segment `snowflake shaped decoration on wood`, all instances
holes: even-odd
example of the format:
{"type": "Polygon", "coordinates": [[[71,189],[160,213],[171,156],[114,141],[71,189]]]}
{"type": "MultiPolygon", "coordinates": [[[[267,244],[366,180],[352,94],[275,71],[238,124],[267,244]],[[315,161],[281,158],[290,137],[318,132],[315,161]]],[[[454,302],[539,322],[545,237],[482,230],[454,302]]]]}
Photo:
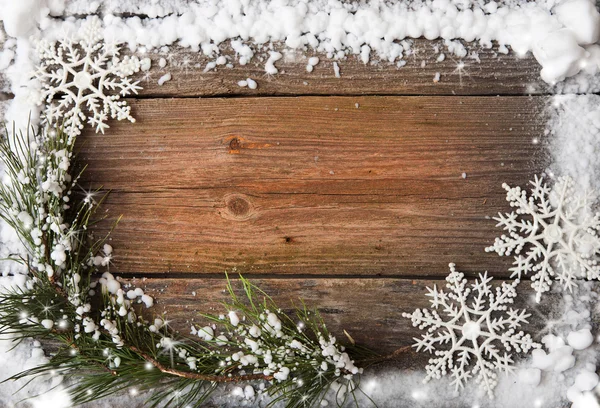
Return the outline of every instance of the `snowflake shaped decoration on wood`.
{"type": "Polygon", "coordinates": [[[429,361],[426,367],[427,375],[424,380],[438,379],[450,372],[457,393],[473,377],[492,399],[494,389],[497,384],[498,372],[512,373],[513,369],[512,351],[527,353],[530,349],[540,347],[529,335],[517,330],[531,316],[524,310],[509,308],[517,294],[516,287],[519,281],[505,282],[494,288],[490,283],[493,279],[487,276],[487,272],[479,275],[479,279],[470,285],[462,272],[456,271],[454,264],[450,264],[450,273],[446,279],[446,291],[428,287],[431,309],[417,309],[412,314],[403,313],[404,317],[411,319],[413,326],[425,331],[421,338],[414,338],[417,351],[426,351],[434,355],[429,361]],[[446,318],[439,316],[441,311],[446,318]],[[448,345],[443,349],[437,348],[448,345]]]}
{"type": "Polygon", "coordinates": [[[600,267],[595,259],[600,250],[600,239],[597,234],[600,227],[599,214],[593,212],[591,206],[595,200],[593,193],[579,194],[575,191],[573,179],[566,177],[559,177],[551,190],[542,178],[537,176],[530,182],[532,186],[530,195],[519,187],[510,188],[507,184],[502,185],[507,192],[507,200],[515,211],[494,218],[507,233],[495,239],[494,245],[485,249],[489,252],[494,251],[501,255],[515,255],[514,266],[510,269],[513,277],[520,278],[531,273],[532,285],[536,293],[536,301],[539,302],[543,293],[549,291],[554,279],[559,281],[565,290],[572,290],[578,278],[590,279],[600,279],[600,267]]]}
{"type": "Polygon", "coordinates": [[[120,59],[118,45],[104,43],[99,19],[92,19],[84,24],[81,29],[81,40],[75,41],[69,37],[56,42],[40,41],[37,47],[41,63],[33,74],[42,84],[39,103],[46,103],[45,120],[50,124],[62,124],[66,132],[72,137],[79,135],[86,121],[95,128],[95,132],[102,132],[109,127],[107,123],[108,119],[136,121],[131,115],[131,108],[121,98],[138,92],[141,88],[137,82],[133,82],[129,77],[140,70],[139,58],[126,56],[120,59]],[[117,94],[108,94],[117,90],[117,94]]]}

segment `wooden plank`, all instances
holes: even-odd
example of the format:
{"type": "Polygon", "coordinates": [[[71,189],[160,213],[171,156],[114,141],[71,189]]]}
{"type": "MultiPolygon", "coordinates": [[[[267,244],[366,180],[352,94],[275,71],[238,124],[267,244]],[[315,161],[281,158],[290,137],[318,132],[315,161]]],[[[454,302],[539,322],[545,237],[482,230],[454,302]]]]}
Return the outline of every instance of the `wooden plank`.
{"type": "Polygon", "coordinates": [[[305,97],[301,98],[265,98],[142,100],[131,101],[138,124],[114,123],[106,135],[85,134],[80,156],[89,167],[80,184],[86,189],[103,186],[112,191],[106,202],[106,220],[95,227],[98,233],[106,233],[120,214],[124,216],[113,235],[116,271],[133,273],[180,272],[219,273],[235,267],[243,273],[347,275],[444,276],[448,262],[458,262],[471,274],[487,268],[492,272],[505,275],[511,260],[483,252],[499,232],[487,217],[508,209],[501,183],[524,185],[534,173],[544,169],[542,144],[532,144],[532,139],[543,134],[543,119],[539,116],[543,98],[507,97],[305,97]]]}
{"type": "Polygon", "coordinates": [[[207,64],[214,61],[216,57],[207,57],[200,53],[178,47],[172,47],[166,52],[149,51],[146,55],[153,61],[151,70],[137,75],[144,89],[139,94],[144,96],[161,97],[243,95],[414,95],[517,95],[549,93],[550,89],[539,77],[540,66],[530,54],[522,59],[511,53],[505,56],[494,49],[482,49],[479,45],[465,44],[470,53],[470,58],[460,59],[450,55],[443,61],[437,62],[439,54],[446,51],[442,41],[413,40],[416,54],[406,57],[406,66],[399,68],[396,64],[378,60],[373,54],[372,61],[365,65],[355,54],[337,62],[341,71],[341,78],[335,76],[332,60],[323,55],[310,52],[280,49],[285,56],[275,64],[280,73],[266,76],[264,68],[266,56],[258,51],[257,56],[245,66],[238,64],[233,50],[227,46],[222,46],[222,53],[233,63],[233,67],[218,66],[216,70],[204,71],[207,64]],[[251,77],[259,84],[256,90],[238,86],[238,81],[251,77]],[[319,56],[321,61],[310,74],[306,70],[307,60],[313,56],[319,56]],[[168,72],[173,78],[160,87],[156,82],[168,72]],[[164,57],[168,62],[166,67],[160,68],[157,62],[164,57]],[[439,72],[440,82],[434,82],[434,78],[439,72]],[[465,64],[461,70],[459,64],[465,64]]]}
{"type": "MultiPolygon", "coordinates": [[[[215,61],[216,57],[207,57],[201,53],[174,45],[167,47],[169,51],[150,50],[146,53],[123,50],[124,55],[136,55],[141,58],[148,57],[152,60],[152,68],[147,72],[139,72],[136,77],[143,89],[138,95],[146,97],[189,97],[239,95],[255,96],[264,95],[498,95],[546,94],[553,91],[539,77],[540,66],[531,55],[521,58],[512,53],[505,55],[494,49],[482,49],[479,45],[466,43],[465,47],[469,52],[469,57],[462,59],[449,55],[442,41],[430,41],[422,39],[411,40],[415,54],[405,57],[406,65],[400,68],[394,63],[379,60],[376,55],[371,55],[372,61],[365,65],[355,54],[337,62],[341,71],[341,78],[335,76],[332,59],[323,54],[303,50],[297,51],[275,44],[275,48],[284,53],[284,58],[276,63],[279,73],[273,76],[265,74],[264,65],[268,55],[263,51],[255,50],[256,55],[248,65],[240,65],[231,47],[225,43],[221,46],[221,53],[234,65],[230,68],[219,66],[214,70],[204,72],[206,65],[215,61]],[[318,56],[321,61],[311,74],[306,71],[307,60],[313,56],[318,56]],[[238,81],[252,78],[259,84],[256,90],[238,86],[238,81]],[[157,81],[168,72],[173,78],[160,86],[157,81]],[[159,62],[163,57],[168,63],[164,68],[159,68],[159,62]],[[449,56],[443,61],[436,61],[441,53],[449,56]],[[439,72],[440,82],[433,82],[439,72]],[[458,69],[458,64],[464,64],[463,69],[458,69]]],[[[11,86],[5,75],[0,72],[0,92],[8,92],[11,86]]],[[[0,48],[3,42],[3,29],[0,21],[0,48]]]]}
{"type": "MultiPolygon", "coordinates": [[[[412,326],[410,320],[402,317],[402,313],[430,306],[426,287],[444,287],[446,281],[392,279],[252,279],[253,283],[265,291],[288,314],[294,304],[298,305],[300,300],[304,300],[309,307],[318,307],[328,327],[340,341],[348,343],[343,331],[347,331],[358,343],[384,353],[413,343],[413,337],[420,337],[420,332],[412,326]]],[[[218,279],[156,279],[148,278],[123,281],[142,288],[156,299],[155,315],[165,312],[173,327],[184,335],[189,335],[190,325],[204,323],[199,313],[225,313],[222,302],[229,300],[225,288],[225,277],[218,279]]],[[[515,301],[513,308],[527,308],[533,316],[525,330],[530,333],[539,333],[535,340],[539,341],[544,334],[544,324],[551,318],[549,309],[553,303],[551,294],[540,304],[535,304],[529,282],[524,282],[518,287],[520,295],[515,301]]],[[[420,354],[421,358],[425,358],[426,354],[420,354]]],[[[234,286],[239,289],[237,281],[234,286]]],[[[244,295],[238,290],[239,296],[244,295]]]]}

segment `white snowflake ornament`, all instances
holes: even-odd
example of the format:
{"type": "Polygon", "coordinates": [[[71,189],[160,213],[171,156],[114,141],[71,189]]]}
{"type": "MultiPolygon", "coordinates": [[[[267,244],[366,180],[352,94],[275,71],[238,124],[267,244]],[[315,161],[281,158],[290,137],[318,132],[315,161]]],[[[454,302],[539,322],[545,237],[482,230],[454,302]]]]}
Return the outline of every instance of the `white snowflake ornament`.
{"type": "Polygon", "coordinates": [[[48,123],[62,125],[67,133],[72,137],[79,135],[86,121],[95,128],[95,132],[102,132],[110,126],[106,123],[109,118],[120,120],[127,119],[134,123],[135,120],[131,115],[131,108],[119,98],[138,93],[141,88],[137,82],[133,82],[129,77],[140,70],[139,58],[126,56],[119,60],[119,47],[114,44],[107,44],[102,41],[101,24],[98,19],[92,19],[81,26],[81,40],[76,41],[71,38],[66,38],[57,42],[40,41],[37,47],[41,63],[33,75],[43,84],[39,102],[46,104],[45,118],[48,123]],[[108,94],[115,91],[119,93],[111,95],[108,94]]]}
{"type": "Polygon", "coordinates": [[[507,233],[496,239],[494,245],[485,249],[489,252],[494,251],[501,255],[515,255],[514,266],[510,269],[513,277],[520,278],[531,273],[532,285],[536,293],[536,301],[540,302],[542,294],[550,290],[553,280],[559,281],[565,290],[572,291],[578,278],[591,279],[600,279],[600,267],[595,259],[600,251],[600,239],[597,234],[600,227],[600,216],[592,211],[591,206],[595,200],[593,193],[579,194],[575,191],[573,179],[566,177],[559,177],[551,190],[541,177],[536,176],[532,184],[530,195],[519,187],[510,188],[507,184],[502,185],[507,192],[507,200],[515,211],[494,218],[507,233]]]}
{"type": "Polygon", "coordinates": [[[417,351],[426,351],[434,355],[428,362],[424,382],[450,374],[457,393],[473,377],[492,399],[494,389],[497,384],[498,372],[512,373],[513,369],[512,351],[525,353],[534,348],[539,348],[540,344],[534,343],[530,335],[517,330],[531,316],[524,310],[509,308],[517,294],[516,290],[517,280],[493,288],[490,283],[493,279],[484,272],[474,283],[469,284],[463,273],[456,271],[454,264],[450,264],[450,273],[446,279],[447,291],[427,288],[432,309],[417,309],[412,314],[403,313],[404,317],[411,319],[413,326],[425,331],[421,338],[414,338],[417,351]]]}

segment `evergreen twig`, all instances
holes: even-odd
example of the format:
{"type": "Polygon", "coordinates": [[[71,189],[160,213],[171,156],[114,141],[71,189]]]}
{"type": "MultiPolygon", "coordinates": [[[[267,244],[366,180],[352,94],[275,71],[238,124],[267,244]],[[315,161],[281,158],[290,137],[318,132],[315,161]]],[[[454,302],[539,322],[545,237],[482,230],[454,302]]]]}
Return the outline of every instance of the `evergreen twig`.
{"type": "Polygon", "coordinates": [[[152,306],[154,300],[138,288],[126,290],[108,270],[112,259],[112,248],[106,242],[107,236],[94,241],[88,229],[105,196],[96,191],[77,197],[80,171],[75,177],[71,176],[75,138],[58,129],[40,132],[17,133],[14,129],[0,140],[0,155],[9,182],[0,186],[0,217],[15,230],[24,247],[24,252],[8,256],[18,263],[21,284],[0,293],[0,334],[9,335],[16,344],[27,338],[52,339],[61,345],[47,363],[12,376],[5,382],[58,372],[66,378],[65,385],[76,405],[128,390],[137,392],[150,391],[149,405],[169,407],[199,407],[220,384],[234,382],[262,382],[271,398],[270,405],[282,402],[288,407],[304,407],[318,405],[332,388],[339,406],[351,401],[358,405],[355,395],[361,371],[352,360],[360,356],[366,364],[373,364],[382,359],[355,346],[344,349],[328,331],[318,312],[303,305],[295,308],[295,317],[285,314],[267,294],[240,276],[244,297],[237,295],[231,280],[227,276],[227,288],[231,300],[226,304],[227,316],[204,315],[208,325],[191,329],[196,338],[185,338],[178,335],[162,317],[146,322],[141,312],[141,305],[152,306]]]}

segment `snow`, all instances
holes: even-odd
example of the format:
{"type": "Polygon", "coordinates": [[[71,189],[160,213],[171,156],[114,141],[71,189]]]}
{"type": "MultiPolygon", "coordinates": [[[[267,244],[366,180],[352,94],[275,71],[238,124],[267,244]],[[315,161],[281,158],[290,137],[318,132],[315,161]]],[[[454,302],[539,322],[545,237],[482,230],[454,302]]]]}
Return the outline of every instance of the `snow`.
{"type": "Polygon", "coordinates": [[[234,327],[238,325],[240,321],[240,320],[236,312],[234,311],[229,311],[228,315],[230,322],[234,327]]]}
{"type": "Polygon", "coordinates": [[[54,323],[52,320],[48,319],[45,319],[40,322],[42,326],[48,330],[52,329],[53,325],[54,327],[54,323]]]}
{"type": "Polygon", "coordinates": [[[246,81],[248,88],[253,90],[257,89],[258,85],[257,84],[253,79],[249,78],[247,78],[246,81]]]}
{"type": "Polygon", "coordinates": [[[170,73],[166,73],[165,75],[161,76],[157,82],[158,85],[161,86],[168,81],[169,81],[173,78],[172,77],[170,73]]]}
{"type": "Polygon", "coordinates": [[[594,389],[598,385],[599,381],[599,376],[594,372],[588,371],[584,371],[575,378],[575,382],[573,386],[577,389],[581,391],[590,391],[594,389]]]}
{"type": "Polygon", "coordinates": [[[255,392],[254,388],[250,385],[246,385],[244,388],[244,392],[243,393],[245,398],[249,400],[252,400],[255,396],[255,392]]]}
{"type": "Polygon", "coordinates": [[[210,326],[206,326],[198,330],[198,337],[199,337],[203,340],[207,341],[211,341],[214,337],[214,331],[210,326]]]}
{"type": "Polygon", "coordinates": [[[273,75],[278,73],[278,69],[276,68],[274,64],[278,61],[283,58],[282,54],[278,52],[271,51],[268,59],[265,65],[265,72],[268,74],[273,75]]]}
{"type": "Polygon", "coordinates": [[[564,80],[567,77],[573,76],[581,71],[582,63],[586,57],[586,50],[578,44],[575,34],[571,30],[563,29],[550,33],[536,43],[533,48],[533,54],[542,67],[540,74],[543,80],[549,83],[553,83],[564,80]]]}
{"type": "Polygon", "coordinates": [[[572,0],[561,3],[555,7],[554,12],[558,20],[564,27],[572,32],[574,37],[578,44],[587,45],[593,44],[600,40],[600,14],[593,3],[587,0],[572,0]],[[586,15],[586,19],[581,17],[586,15]]]}
{"type": "Polygon", "coordinates": [[[143,304],[144,303],[147,308],[149,308],[153,306],[154,302],[153,298],[150,296],[145,294],[141,296],[141,300],[143,304]]]}
{"type": "Polygon", "coordinates": [[[333,62],[333,64],[334,74],[336,78],[340,78],[341,77],[340,68],[337,62],[333,62]]]}
{"type": "MultiPolygon", "coordinates": [[[[341,77],[338,61],[355,54],[366,64],[376,58],[404,65],[411,46],[397,41],[420,36],[444,39],[447,50],[437,56],[438,63],[449,57],[465,57],[467,52],[463,44],[454,40],[478,41],[487,48],[493,39],[498,42],[499,52],[508,52],[508,46],[521,55],[531,51],[542,66],[541,77],[550,84],[572,76],[572,80],[557,85],[557,90],[582,92],[597,90],[597,75],[600,65],[600,46],[596,44],[600,34],[600,16],[591,2],[583,0],[496,3],[448,1],[417,2],[411,7],[380,1],[363,2],[359,5],[350,5],[338,0],[279,2],[221,0],[217,9],[214,1],[200,0],[191,6],[188,1],[166,0],[162,2],[129,0],[114,2],[46,0],[0,0],[0,17],[11,40],[0,54],[0,69],[5,69],[15,98],[5,116],[21,127],[28,122],[30,110],[34,124],[38,121],[38,108],[31,103],[42,91],[29,81],[34,47],[28,36],[53,40],[63,31],[81,33],[81,18],[51,19],[66,11],[82,15],[104,10],[101,30],[104,37],[127,42],[130,49],[152,49],[179,44],[215,58],[207,67],[207,71],[233,63],[219,53],[219,44],[230,41],[239,65],[246,65],[254,58],[258,43],[270,50],[264,66],[267,75],[281,74],[276,64],[284,55],[269,48],[271,42],[282,41],[290,48],[303,51],[314,50],[332,57],[335,77],[341,77]],[[117,17],[124,12],[145,13],[151,18],[117,17]]],[[[529,360],[518,365],[517,387],[514,377],[499,377],[495,390],[498,406],[556,406],[567,396],[574,408],[598,406],[594,393],[599,381],[595,372],[597,351],[591,329],[593,293],[584,292],[588,285],[570,286],[574,297],[565,296],[563,322],[547,322],[551,333],[543,337],[543,349],[534,349],[529,360]]],[[[600,155],[598,151],[600,128],[600,97],[589,95],[555,97],[551,107],[548,137],[553,161],[549,178],[554,180],[553,173],[572,177],[574,191],[600,187],[600,155]]],[[[464,406],[486,406],[475,389],[469,388],[462,396],[450,395],[437,384],[421,385],[422,374],[391,372],[372,382],[380,406],[397,406],[398,396],[410,406],[443,401],[462,401],[464,406]],[[385,405],[387,396],[394,402],[385,405]]],[[[0,342],[1,379],[24,368],[45,362],[40,345],[28,341],[8,354],[8,342],[0,342]]],[[[152,306],[154,300],[140,289],[123,292],[118,280],[104,276],[106,290],[152,306]]],[[[32,406],[71,406],[59,387],[49,394],[31,400],[32,406]]],[[[3,226],[1,255],[20,250],[16,237],[3,226]]],[[[461,326],[460,335],[472,341],[481,337],[484,327],[472,321],[461,326]]],[[[19,384],[8,383],[0,391],[0,405],[10,405],[17,397],[8,396],[19,384]]],[[[60,382],[60,376],[34,383],[34,390],[44,390],[60,382]]],[[[251,400],[257,396],[255,388],[248,386],[235,391],[239,397],[251,400]]],[[[76,89],[85,89],[89,79],[83,75],[72,79],[76,89]]],[[[580,241],[575,252],[579,254],[595,250],[595,246],[580,241]]],[[[139,70],[148,71],[152,65],[149,57],[138,60],[139,70]]],[[[0,286],[15,284],[23,277],[1,278],[0,286]]],[[[313,56],[305,67],[310,73],[320,61],[313,56]]],[[[250,78],[241,81],[250,89],[257,89],[257,83],[250,78]]],[[[229,320],[235,326],[240,323],[236,312],[229,312],[229,320]]],[[[542,237],[543,242],[555,241],[555,230],[542,237]]],[[[289,378],[284,367],[274,374],[281,379],[289,378]]],[[[54,248],[53,256],[60,262],[64,253],[54,248]]],[[[56,322],[41,320],[43,327],[52,328],[56,322]]],[[[278,324],[274,319],[268,323],[276,335],[278,324]]],[[[100,265],[113,251],[105,249],[100,265]]],[[[223,345],[228,339],[218,336],[215,343],[223,345]]],[[[540,285],[538,295],[552,288],[540,285]]],[[[160,69],[167,66],[166,58],[158,62],[160,69]]],[[[331,352],[324,339],[323,353],[331,352]]],[[[164,74],[161,83],[171,79],[170,74],[164,74]]],[[[569,281],[570,273],[558,274],[569,281]]],[[[98,131],[105,129],[101,123],[96,123],[98,131]]],[[[206,337],[212,328],[203,329],[206,337]]],[[[23,216],[24,226],[30,221],[23,216]]]]}
{"type": "MultiPolygon", "coordinates": [[[[472,3],[467,8],[463,1],[395,2],[374,1],[351,5],[339,0],[320,1],[310,0],[271,2],[260,0],[241,4],[236,0],[223,0],[216,5],[214,0],[199,0],[193,5],[179,4],[177,14],[170,14],[164,9],[151,8],[148,15],[156,18],[120,17],[108,11],[103,18],[104,34],[107,39],[127,43],[132,50],[139,46],[150,49],[176,44],[217,57],[213,66],[226,64],[225,56],[219,55],[218,44],[229,41],[236,52],[240,65],[246,65],[255,53],[246,43],[263,44],[270,42],[282,42],[289,48],[303,50],[308,47],[338,59],[354,53],[366,63],[374,56],[381,60],[397,62],[408,50],[398,42],[411,38],[444,39],[449,53],[461,58],[466,56],[465,46],[455,40],[478,41],[483,47],[491,47],[494,40],[502,50],[510,47],[521,56],[532,51],[542,66],[542,76],[548,83],[556,83],[579,72],[586,64],[598,65],[600,61],[592,47],[598,37],[599,13],[588,0],[568,0],[556,5],[554,1],[489,3],[484,5],[472,3]]],[[[11,4],[1,11],[0,18],[8,22],[10,35],[20,37],[32,31],[37,21],[45,30],[46,38],[51,39],[66,31],[77,32],[78,20],[58,21],[48,18],[49,14],[63,11],[60,5],[47,6],[47,0],[28,0],[21,2],[2,1],[11,4]],[[40,14],[26,12],[36,5],[40,14]]],[[[264,70],[271,75],[279,73],[274,63],[281,58],[281,52],[271,51],[264,70]]],[[[89,13],[90,7],[82,5],[69,7],[70,12],[89,13]]],[[[112,5],[103,5],[106,10],[120,9],[112,5]]],[[[144,4],[137,4],[137,13],[145,9],[144,4]]]]}
{"type": "Polygon", "coordinates": [[[589,329],[580,329],[582,330],[572,332],[568,334],[567,340],[568,344],[575,350],[583,350],[588,348],[593,342],[593,335],[589,329]]]}
{"type": "Polygon", "coordinates": [[[541,378],[541,370],[537,368],[527,368],[519,371],[518,378],[519,382],[533,387],[539,385],[541,378]]]}
{"type": "Polygon", "coordinates": [[[553,164],[551,168],[554,173],[567,175],[577,182],[578,189],[600,191],[600,97],[596,95],[557,95],[552,98],[552,102],[547,106],[547,114],[550,118],[547,127],[548,136],[550,140],[550,146],[549,150],[552,157],[553,164]]]}
{"type": "MultiPolygon", "coordinates": [[[[67,408],[72,406],[69,397],[63,390],[61,386],[62,376],[46,376],[36,379],[25,388],[21,389],[25,385],[27,379],[16,382],[3,383],[0,389],[0,406],[13,407],[15,402],[27,398],[33,398],[27,402],[34,408],[52,407],[57,408],[67,408]]],[[[2,368],[0,372],[0,381],[18,373],[25,369],[29,369],[48,362],[38,341],[26,340],[11,350],[15,345],[9,338],[3,335],[0,339],[0,364],[2,368]]],[[[8,278],[0,278],[0,285],[5,286],[8,278]]]]}

